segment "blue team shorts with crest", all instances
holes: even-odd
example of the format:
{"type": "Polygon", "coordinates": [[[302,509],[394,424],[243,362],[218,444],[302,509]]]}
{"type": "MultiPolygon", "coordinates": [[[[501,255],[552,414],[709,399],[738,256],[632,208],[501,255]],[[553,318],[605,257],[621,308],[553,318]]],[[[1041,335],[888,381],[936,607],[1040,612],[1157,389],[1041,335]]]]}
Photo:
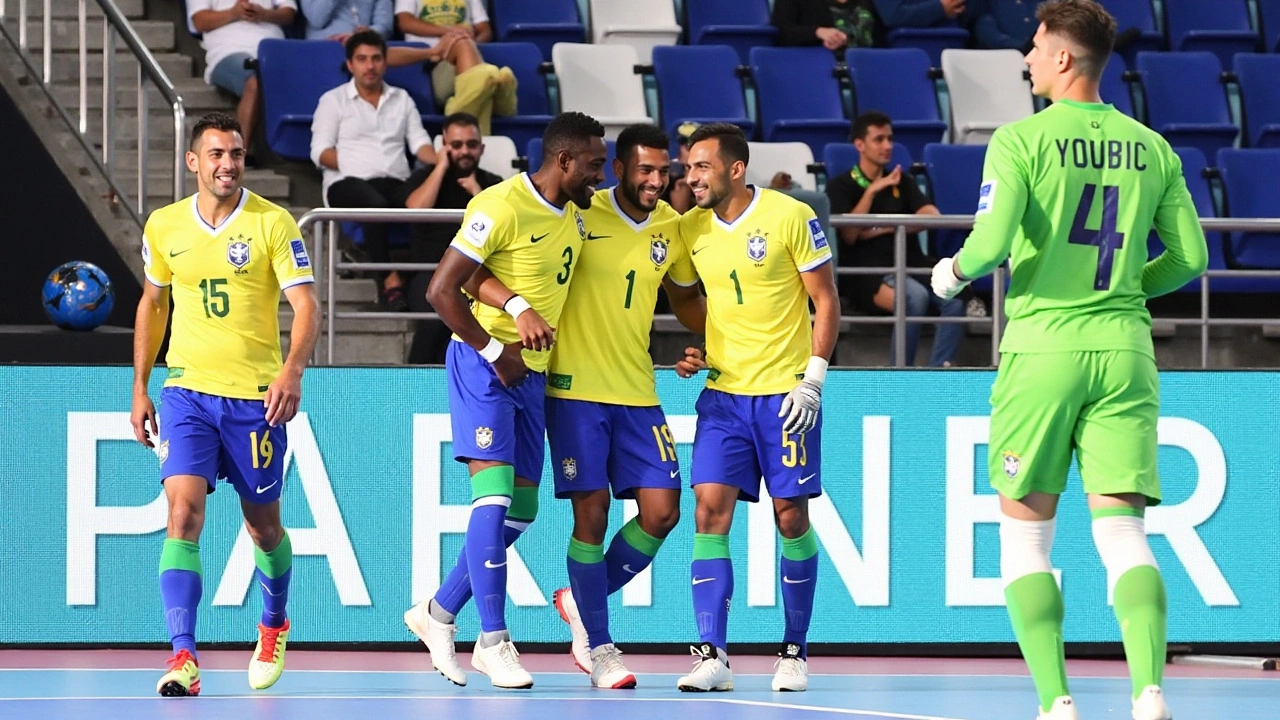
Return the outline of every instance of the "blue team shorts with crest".
{"type": "Polygon", "coordinates": [[[517,476],[539,483],[545,459],[545,423],[544,408],[546,375],[531,371],[517,388],[507,388],[502,384],[492,366],[467,344],[452,339],[447,350],[446,364],[455,461],[465,462],[469,459],[501,462],[512,465],[517,476]]]}
{"type": "Polygon", "coordinates": [[[822,415],[820,411],[814,428],[804,435],[784,433],[782,429],[785,418],[777,417],[785,394],[758,396],[737,395],[704,388],[696,404],[697,422],[692,458],[691,485],[713,483],[737,486],[741,500],[758,502],[761,477],[771,498],[813,497],[821,495],[821,437],[822,415]]]}
{"type": "Polygon", "coordinates": [[[681,480],[674,442],[661,406],[640,407],[549,397],[546,401],[547,433],[552,456],[552,465],[556,498],[564,498],[575,492],[595,491],[612,487],[615,499],[634,499],[636,488],[681,489],[681,480]]]}
{"type": "Polygon", "coordinates": [[[210,494],[215,490],[217,478],[231,483],[241,497],[253,503],[265,504],[277,501],[281,495],[288,435],[284,426],[270,427],[265,419],[266,410],[263,401],[227,398],[170,386],[162,389],[159,407],[161,480],[178,475],[192,475],[202,477],[208,482],[210,494]]]}

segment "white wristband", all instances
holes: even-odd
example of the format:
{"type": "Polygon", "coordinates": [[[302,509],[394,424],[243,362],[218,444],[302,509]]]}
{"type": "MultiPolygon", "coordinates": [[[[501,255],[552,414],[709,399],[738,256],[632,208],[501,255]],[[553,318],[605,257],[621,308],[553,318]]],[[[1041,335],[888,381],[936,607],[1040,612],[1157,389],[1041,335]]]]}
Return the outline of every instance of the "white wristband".
{"type": "Polygon", "coordinates": [[[817,356],[811,356],[804,374],[803,380],[821,386],[824,384],[827,371],[829,364],[827,360],[817,356]]]}
{"type": "Polygon", "coordinates": [[[530,305],[525,299],[518,295],[514,295],[505,303],[503,309],[514,319],[519,317],[523,312],[531,309],[530,305]]]}
{"type": "Polygon", "coordinates": [[[487,345],[479,351],[480,356],[490,363],[495,362],[501,355],[505,346],[495,338],[491,337],[487,345]]]}

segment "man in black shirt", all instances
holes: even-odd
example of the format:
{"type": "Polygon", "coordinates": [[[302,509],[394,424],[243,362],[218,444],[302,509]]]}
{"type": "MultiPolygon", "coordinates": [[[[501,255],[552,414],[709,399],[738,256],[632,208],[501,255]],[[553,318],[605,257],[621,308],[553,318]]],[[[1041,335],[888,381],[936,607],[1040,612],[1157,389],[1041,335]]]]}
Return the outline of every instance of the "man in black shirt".
{"type": "MultiPolygon", "coordinates": [[[[500,182],[502,178],[478,167],[484,149],[478,118],[466,113],[456,113],[445,118],[442,131],[443,146],[438,154],[438,164],[426,168],[427,178],[407,197],[406,208],[465,209],[470,200],[482,190],[500,182]]],[[[439,262],[460,227],[458,223],[433,223],[413,224],[411,262],[439,262]]],[[[442,321],[420,321],[409,353],[408,364],[443,364],[450,333],[442,321]]],[[[426,300],[426,290],[432,273],[422,272],[416,274],[410,284],[409,300],[411,309],[416,312],[431,312],[432,308],[426,300]]]]}
{"type": "MultiPolygon", "coordinates": [[[[860,155],[859,164],[849,172],[829,179],[826,188],[833,214],[939,214],[938,209],[926,199],[913,179],[904,175],[901,167],[888,168],[893,148],[892,120],[882,112],[870,111],[859,116],[853,124],[852,140],[860,155]]],[[[894,265],[894,227],[840,228],[839,235],[842,246],[838,257],[840,266],[889,267],[894,265]]],[[[892,314],[894,306],[895,276],[857,275],[840,277],[841,295],[850,299],[863,312],[892,314]]],[[[926,316],[933,310],[945,317],[965,316],[965,301],[959,298],[945,300],[933,294],[927,285],[911,275],[906,278],[906,314],[913,317],[926,316]]],[[[938,325],[929,364],[933,367],[951,366],[964,333],[963,324],[947,323],[938,325]]],[[[936,262],[922,251],[914,237],[908,237],[906,259],[908,268],[931,268],[936,262]]],[[[905,366],[913,365],[921,326],[913,323],[907,326],[905,366]]],[[[908,233],[918,231],[908,227],[908,233]]]]}

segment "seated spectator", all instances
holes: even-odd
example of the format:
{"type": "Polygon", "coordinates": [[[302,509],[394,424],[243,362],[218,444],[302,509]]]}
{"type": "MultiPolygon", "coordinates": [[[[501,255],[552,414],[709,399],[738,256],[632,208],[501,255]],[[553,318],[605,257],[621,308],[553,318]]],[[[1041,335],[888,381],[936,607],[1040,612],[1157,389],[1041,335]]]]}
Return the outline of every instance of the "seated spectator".
{"type": "Polygon", "coordinates": [[[294,0],[187,0],[187,12],[192,25],[202,36],[201,44],[206,53],[205,81],[240,98],[236,113],[246,150],[251,153],[251,136],[255,128],[260,102],[260,90],[255,71],[245,67],[245,60],[256,59],[258,45],[262,39],[281,39],[285,37],[283,28],[294,21],[297,9],[294,0]]]}
{"type": "MultiPolygon", "coordinates": [[[[856,118],[852,132],[853,143],[860,153],[859,163],[848,173],[829,179],[826,189],[832,213],[863,214],[939,214],[938,209],[926,199],[912,178],[904,178],[901,166],[888,169],[894,147],[891,119],[883,113],[871,110],[856,118]]],[[[891,267],[895,265],[894,240],[895,227],[847,228],[840,228],[841,251],[837,260],[841,267],[891,267]]],[[[849,298],[857,308],[865,312],[891,314],[894,310],[896,277],[892,274],[881,275],[840,275],[841,295],[849,298]]],[[[960,317],[966,314],[965,299],[944,300],[933,293],[925,280],[907,275],[905,304],[907,317],[922,317],[935,310],[945,317],[960,317]]],[[[938,324],[929,364],[932,368],[951,366],[965,331],[963,324],[938,324]]],[[[936,261],[926,256],[912,236],[907,241],[906,266],[913,268],[931,268],[936,261]]],[[[920,332],[919,323],[907,324],[905,366],[913,365],[920,332]]],[[[908,227],[908,233],[919,231],[908,227]]]]}
{"type": "Polygon", "coordinates": [[[394,30],[393,0],[300,0],[302,12],[307,24],[305,35],[307,39],[329,39],[344,43],[355,32],[372,29],[380,33],[384,38],[391,37],[394,30]]]}
{"type": "MultiPolygon", "coordinates": [[[[484,148],[478,120],[472,115],[460,113],[447,116],[443,122],[441,151],[437,153],[437,165],[425,167],[426,177],[409,195],[404,204],[409,208],[465,209],[470,200],[483,189],[502,182],[502,178],[479,167],[484,148]]],[[[411,251],[411,262],[438,263],[459,229],[460,223],[414,223],[411,251]]],[[[408,357],[408,364],[443,364],[451,333],[441,320],[419,322],[408,357]]],[[[426,291],[431,276],[431,272],[418,272],[409,283],[409,308],[415,312],[432,312],[433,308],[426,302],[426,291]]]]}
{"type": "Polygon", "coordinates": [[[679,147],[678,158],[672,162],[669,177],[669,183],[662,199],[670,204],[678,213],[683,214],[695,205],[695,200],[685,178],[690,145],[689,139],[693,132],[700,126],[696,122],[686,122],[676,128],[679,147]]]}
{"type": "MultiPolygon", "coordinates": [[[[329,206],[361,208],[403,208],[410,193],[425,180],[430,170],[423,168],[411,173],[405,148],[426,165],[433,165],[437,158],[415,103],[404,90],[383,83],[386,67],[386,42],[375,30],[355,32],[346,42],[346,65],[353,80],[322,95],[313,117],[311,158],[324,172],[323,192],[329,206]]],[[[387,223],[362,223],[365,250],[371,262],[390,262],[387,223]]],[[[408,308],[400,274],[394,272],[380,273],[380,301],[385,308],[398,311],[408,308]]]]}
{"type": "MultiPolygon", "coordinates": [[[[477,116],[483,134],[490,134],[491,115],[511,116],[516,114],[516,77],[509,67],[500,68],[485,62],[477,44],[492,41],[493,32],[482,0],[396,0],[396,22],[406,40],[425,44],[440,51],[432,72],[432,83],[437,102],[447,115],[463,112],[477,116]]],[[[391,60],[395,65],[408,64],[405,60],[398,55],[391,60]]]]}
{"type": "Polygon", "coordinates": [[[966,0],[873,0],[881,21],[887,29],[904,28],[924,28],[951,25],[966,9],[966,0]]]}
{"type": "Polygon", "coordinates": [[[881,44],[881,29],[872,0],[775,0],[771,20],[773,25],[779,29],[778,44],[784,46],[802,46],[821,45],[834,52],[842,53],[846,48],[871,47],[881,44]]]}
{"type": "Polygon", "coordinates": [[[1025,54],[1030,51],[1033,37],[1039,26],[1039,21],[1036,17],[1036,9],[1040,3],[1034,0],[973,0],[966,17],[977,47],[985,49],[1015,49],[1025,54]]]}

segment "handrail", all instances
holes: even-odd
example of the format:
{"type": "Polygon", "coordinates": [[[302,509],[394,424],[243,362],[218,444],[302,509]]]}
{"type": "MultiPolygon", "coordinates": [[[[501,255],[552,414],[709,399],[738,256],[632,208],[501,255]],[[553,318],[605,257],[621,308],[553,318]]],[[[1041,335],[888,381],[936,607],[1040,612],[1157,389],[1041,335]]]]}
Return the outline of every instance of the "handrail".
{"type": "MultiPolygon", "coordinates": [[[[335,288],[338,270],[435,270],[437,263],[358,263],[336,262],[339,221],[376,222],[462,222],[463,210],[438,210],[317,208],[306,213],[298,220],[303,236],[312,230],[314,267],[324,269],[322,290],[325,302],[326,364],[333,364],[336,321],[340,319],[440,319],[437,313],[357,311],[337,312],[335,288]]],[[[970,229],[974,218],[967,215],[926,215],[882,214],[878,215],[832,215],[829,222],[833,228],[895,226],[895,267],[849,267],[836,269],[839,275],[883,274],[896,273],[896,287],[903,287],[906,275],[929,275],[928,269],[906,267],[906,226],[929,229],[970,229]]],[[[1212,318],[1209,313],[1209,287],[1211,278],[1253,277],[1258,278],[1280,277],[1280,270],[1209,270],[1200,276],[1200,318],[1155,318],[1162,323],[1172,325],[1198,325],[1201,330],[1201,368],[1208,367],[1208,327],[1213,326],[1280,326],[1280,318],[1212,318]]],[[[1005,270],[1002,266],[993,273],[992,311],[989,317],[927,318],[916,322],[989,325],[991,329],[991,365],[998,363],[1000,339],[1004,324],[1003,313],[1005,270]]],[[[893,324],[895,329],[895,365],[901,368],[905,363],[905,293],[896,293],[893,317],[842,316],[840,321],[855,324],[893,324]]],[[[1200,223],[1207,232],[1280,232],[1280,218],[1201,218],[1200,223]]],[[[672,320],[674,315],[658,315],[657,319],[672,320]]],[[[318,345],[314,361],[320,362],[318,345]]]]}

